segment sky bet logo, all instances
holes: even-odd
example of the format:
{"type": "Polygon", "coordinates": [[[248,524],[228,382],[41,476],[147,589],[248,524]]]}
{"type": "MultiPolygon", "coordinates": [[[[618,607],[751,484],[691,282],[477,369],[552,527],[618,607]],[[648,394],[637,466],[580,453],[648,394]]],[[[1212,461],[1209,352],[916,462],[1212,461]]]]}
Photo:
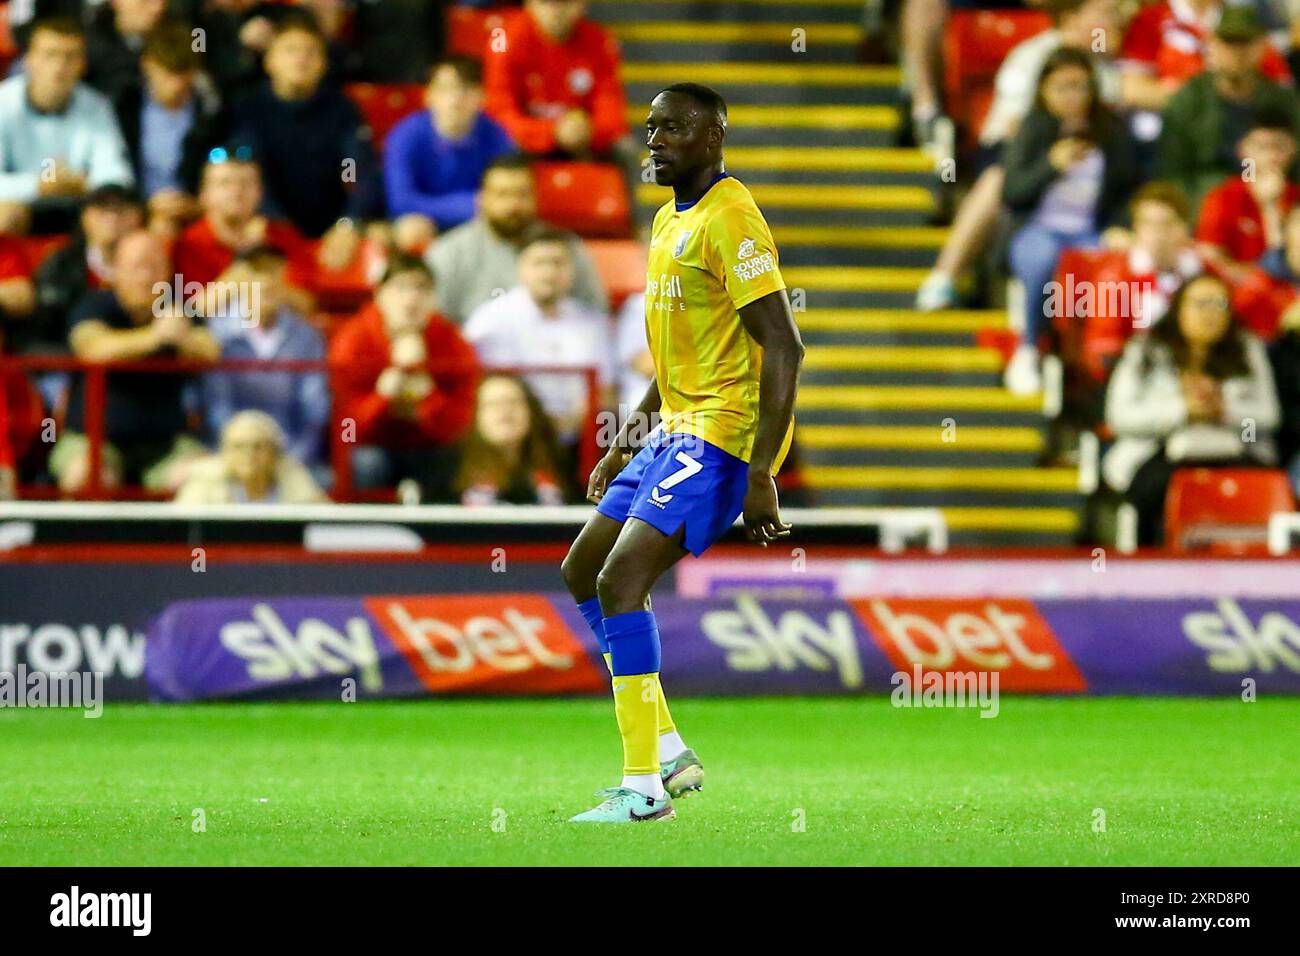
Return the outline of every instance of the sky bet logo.
{"type": "Polygon", "coordinates": [[[148,936],[151,931],[151,893],[82,893],[77,885],[73,885],[68,893],[56,893],[51,898],[50,925],[54,927],[130,927],[134,936],[148,936]]]}

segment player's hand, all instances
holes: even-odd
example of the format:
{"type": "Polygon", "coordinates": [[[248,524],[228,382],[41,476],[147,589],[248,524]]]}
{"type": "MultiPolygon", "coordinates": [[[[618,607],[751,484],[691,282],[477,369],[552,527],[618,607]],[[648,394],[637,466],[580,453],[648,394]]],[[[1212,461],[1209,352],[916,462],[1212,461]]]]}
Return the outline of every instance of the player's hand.
{"type": "Polygon", "coordinates": [[[778,497],[774,479],[767,473],[751,473],[743,507],[743,519],[748,538],[764,547],[790,535],[792,526],[780,521],[778,497]]]}
{"type": "Polygon", "coordinates": [[[587,500],[595,504],[602,499],[609,484],[617,476],[630,460],[631,455],[617,448],[612,448],[600,460],[590,474],[587,492],[587,500]]]}

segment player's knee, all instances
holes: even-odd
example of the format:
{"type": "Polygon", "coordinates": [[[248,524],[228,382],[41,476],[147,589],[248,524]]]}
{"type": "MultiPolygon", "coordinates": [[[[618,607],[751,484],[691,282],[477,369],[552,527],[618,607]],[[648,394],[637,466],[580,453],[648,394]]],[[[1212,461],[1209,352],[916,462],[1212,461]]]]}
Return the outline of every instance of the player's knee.
{"type": "Polygon", "coordinates": [[[606,617],[639,609],[645,604],[645,595],[640,593],[633,577],[627,573],[627,569],[620,569],[617,562],[606,561],[596,578],[596,589],[603,613],[606,617]]]}
{"type": "Polygon", "coordinates": [[[585,560],[575,545],[569,549],[561,565],[561,574],[567,588],[575,599],[584,600],[588,599],[596,593],[596,574],[589,561],[585,560]]]}

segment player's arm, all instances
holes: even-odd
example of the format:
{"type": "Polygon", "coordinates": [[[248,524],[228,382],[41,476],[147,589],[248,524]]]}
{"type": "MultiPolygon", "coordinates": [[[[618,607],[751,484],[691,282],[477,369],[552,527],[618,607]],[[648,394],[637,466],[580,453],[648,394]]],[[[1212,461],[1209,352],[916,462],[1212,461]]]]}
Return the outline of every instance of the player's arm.
{"type": "Polygon", "coordinates": [[[785,290],[776,290],[739,309],[738,313],[745,329],[764,351],[760,381],[758,424],[748,472],[748,487],[744,502],[744,521],[749,538],[765,546],[789,534],[790,526],[781,522],[778,509],[778,498],[772,470],[792,420],[798,375],[804,353],[804,349],[785,290]]]}
{"type": "Polygon", "coordinates": [[[619,430],[606,453],[594,468],[589,478],[587,499],[597,504],[603,496],[608,485],[618,474],[627,463],[640,441],[644,441],[650,430],[648,426],[653,417],[660,409],[661,401],[657,382],[653,377],[646,393],[635,411],[629,415],[619,430]]]}

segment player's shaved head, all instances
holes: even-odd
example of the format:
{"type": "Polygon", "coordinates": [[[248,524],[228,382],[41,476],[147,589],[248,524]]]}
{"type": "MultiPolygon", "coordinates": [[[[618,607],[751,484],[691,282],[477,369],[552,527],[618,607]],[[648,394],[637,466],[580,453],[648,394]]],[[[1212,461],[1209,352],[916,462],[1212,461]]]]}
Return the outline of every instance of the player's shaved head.
{"type": "Polygon", "coordinates": [[[710,181],[722,168],[722,147],[726,132],[727,118],[726,106],[721,96],[710,88],[691,83],[679,83],[666,88],[653,98],[646,125],[647,143],[656,184],[673,186],[677,192],[693,192],[696,186],[710,181]]]}

